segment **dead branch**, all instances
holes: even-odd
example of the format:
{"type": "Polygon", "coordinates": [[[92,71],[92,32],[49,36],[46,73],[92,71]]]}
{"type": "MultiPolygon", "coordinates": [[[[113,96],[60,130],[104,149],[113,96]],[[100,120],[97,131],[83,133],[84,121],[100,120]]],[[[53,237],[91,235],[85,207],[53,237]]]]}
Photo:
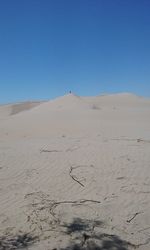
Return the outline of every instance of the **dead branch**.
{"type": "Polygon", "coordinates": [[[41,152],[39,153],[48,153],[59,152],[63,152],[59,150],[49,150],[43,149],[39,151],[41,152]]]}
{"type": "Polygon", "coordinates": [[[72,175],[72,172],[74,168],[72,167],[70,167],[70,169],[69,174],[72,179],[83,187],[84,187],[84,184],[82,183],[77,179],[75,175],[72,175]]]}
{"type": "Polygon", "coordinates": [[[138,212],[134,214],[133,217],[126,221],[129,223],[139,214],[141,213],[139,212],[138,212]]]}

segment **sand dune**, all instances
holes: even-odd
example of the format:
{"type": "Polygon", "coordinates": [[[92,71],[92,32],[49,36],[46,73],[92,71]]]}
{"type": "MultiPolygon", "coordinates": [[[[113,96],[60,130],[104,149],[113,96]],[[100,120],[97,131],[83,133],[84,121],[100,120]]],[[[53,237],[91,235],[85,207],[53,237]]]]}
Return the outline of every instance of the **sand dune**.
{"type": "Polygon", "coordinates": [[[125,250],[129,249],[150,250],[150,244],[150,150],[150,100],[127,93],[92,97],[81,97],[71,94],[45,102],[30,102],[18,104],[0,106],[0,218],[0,250],[9,249],[29,249],[50,250],[54,249],[61,250],[75,249],[79,250],[92,249],[102,250],[106,249],[125,250]]]}
{"type": "Polygon", "coordinates": [[[8,117],[8,116],[16,114],[23,111],[26,111],[41,104],[43,102],[37,101],[28,101],[26,102],[18,103],[14,104],[2,105],[0,105],[0,119],[3,119],[8,117]]]}

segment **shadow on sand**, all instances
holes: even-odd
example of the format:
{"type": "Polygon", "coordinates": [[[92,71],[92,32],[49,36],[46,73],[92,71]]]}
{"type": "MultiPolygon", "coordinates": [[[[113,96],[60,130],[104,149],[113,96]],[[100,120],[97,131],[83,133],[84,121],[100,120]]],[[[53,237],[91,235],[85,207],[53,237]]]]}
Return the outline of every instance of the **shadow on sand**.
{"type": "Polygon", "coordinates": [[[0,250],[9,250],[18,249],[22,249],[26,248],[31,245],[35,242],[36,238],[31,236],[28,234],[25,234],[21,235],[13,236],[13,237],[8,235],[6,236],[0,237],[0,250]]]}
{"type": "Polygon", "coordinates": [[[135,249],[135,246],[128,242],[121,239],[117,236],[103,233],[95,233],[94,229],[103,225],[103,222],[99,221],[95,221],[83,220],[79,218],[76,218],[72,223],[67,225],[68,224],[63,225],[65,226],[67,230],[67,234],[71,235],[74,240],[70,244],[70,245],[65,248],[61,248],[61,250],[122,250],[135,249]]]}
{"type": "MultiPolygon", "coordinates": [[[[121,239],[117,236],[104,233],[96,233],[96,228],[102,227],[105,224],[101,221],[95,220],[96,221],[90,220],[84,220],[79,218],[75,218],[71,224],[67,224],[67,223],[61,225],[65,230],[64,234],[68,235],[71,240],[69,245],[67,247],[63,248],[55,248],[55,249],[56,250],[123,250],[134,249],[137,247],[128,242],[121,239]]],[[[29,234],[21,234],[23,235],[12,236],[8,235],[6,236],[0,237],[0,250],[6,250],[23,249],[27,249],[39,239],[38,237],[33,237],[29,234]]],[[[53,249],[49,248],[47,249],[54,250],[54,249],[53,249]]],[[[61,230],[60,233],[61,235],[61,230]]]]}

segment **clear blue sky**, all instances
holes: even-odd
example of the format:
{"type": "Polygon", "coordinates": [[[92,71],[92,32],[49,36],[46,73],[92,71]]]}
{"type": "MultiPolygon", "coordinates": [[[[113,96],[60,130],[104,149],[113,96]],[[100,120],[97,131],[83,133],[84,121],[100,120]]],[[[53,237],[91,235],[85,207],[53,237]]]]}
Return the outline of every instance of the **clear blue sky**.
{"type": "Polygon", "coordinates": [[[82,95],[97,95],[104,92],[132,92],[139,95],[150,96],[150,0],[0,0],[0,103],[12,102],[21,100],[40,99],[50,99],[64,94],[71,90],[77,94],[82,95]]]}

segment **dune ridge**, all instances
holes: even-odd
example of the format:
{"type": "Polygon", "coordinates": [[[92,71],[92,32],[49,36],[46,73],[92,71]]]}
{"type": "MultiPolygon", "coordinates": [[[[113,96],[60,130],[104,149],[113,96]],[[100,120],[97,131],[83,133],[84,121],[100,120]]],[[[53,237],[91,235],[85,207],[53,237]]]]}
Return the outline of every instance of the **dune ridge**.
{"type": "Polygon", "coordinates": [[[28,101],[19,103],[12,104],[0,105],[0,119],[5,118],[6,118],[11,115],[14,115],[20,112],[29,110],[39,105],[44,102],[38,101],[28,101]]]}

